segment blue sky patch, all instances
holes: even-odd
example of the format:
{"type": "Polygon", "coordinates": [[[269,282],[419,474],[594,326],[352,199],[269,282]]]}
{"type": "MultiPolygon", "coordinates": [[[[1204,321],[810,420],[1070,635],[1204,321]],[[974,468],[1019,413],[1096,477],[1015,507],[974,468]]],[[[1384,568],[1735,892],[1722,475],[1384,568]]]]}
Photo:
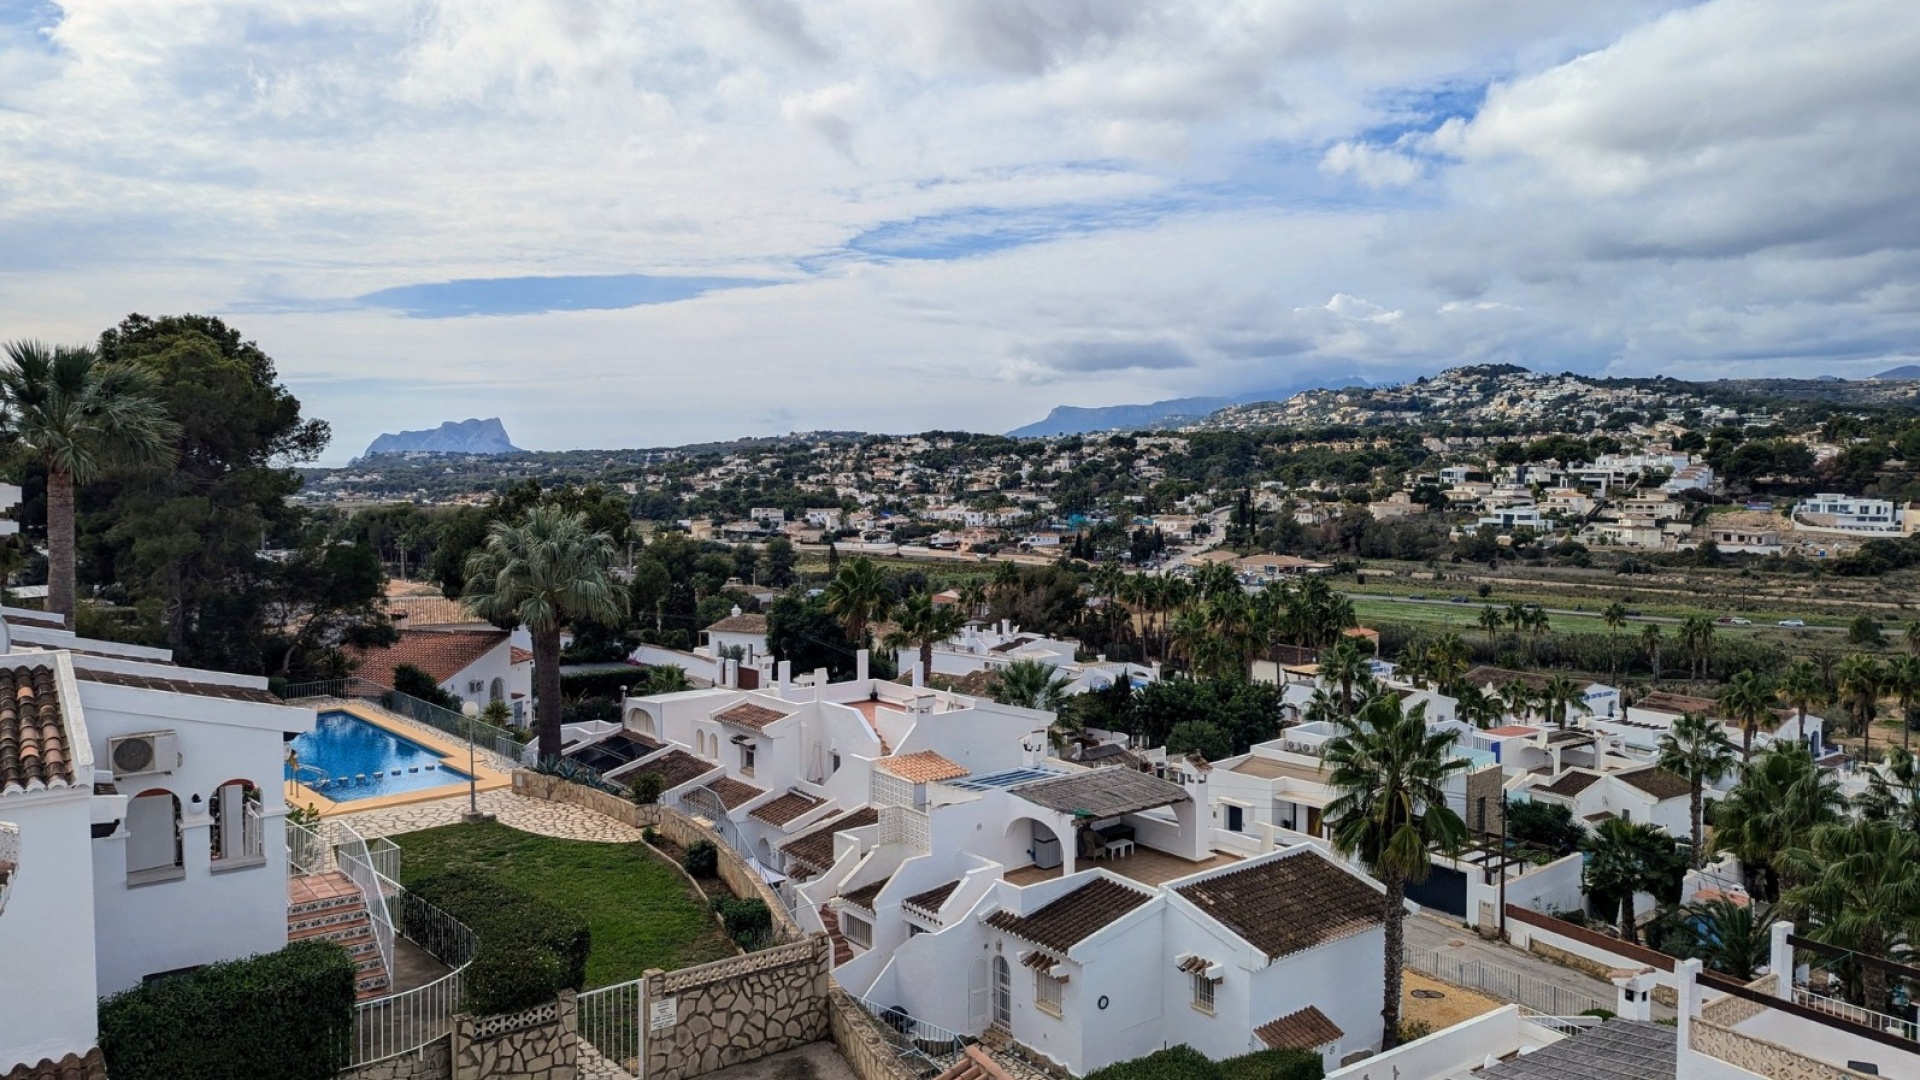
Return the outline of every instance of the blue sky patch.
{"type": "Polygon", "coordinates": [[[691,299],[711,291],[769,285],[771,281],[747,278],[658,276],[641,274],[468,279],[391,287],[353,298],[356,306],[395,310],[413,318],[448,318],[475,315],[524,315],[560,311],[613,310],[691,299]]]}

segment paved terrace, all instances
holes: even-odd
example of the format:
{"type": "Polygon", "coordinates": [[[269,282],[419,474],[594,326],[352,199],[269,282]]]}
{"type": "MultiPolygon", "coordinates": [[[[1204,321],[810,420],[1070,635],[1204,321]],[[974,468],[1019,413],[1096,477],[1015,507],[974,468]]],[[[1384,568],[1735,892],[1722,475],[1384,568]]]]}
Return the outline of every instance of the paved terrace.
{"type": "MultiPolygon", "coordinates": [[[[531,833],[563,839],[611,843],[633,843],[644,839],[641,830],[576,805],[550,802],[518,795],[507,789],[480,793],[477,801],[480,811],[494,814],[500,823],[531,833]]],[[[366,837],[389,836],[459,823],[470,805],[464,790],[456,797],[444,797],[431,801],[332,815],[366,837]]]]}
{"type": "MultiPolygon", "coordinates": [[[[1075,864],[1078,870],[1104,868],[1120,876],[1151,887],[1199,872],[1229,865],[1242,860],[1239,856],[1218,851],[1205,861],[1193,862],[1145,846],[1136,846],[1131,855],[1109,858],[1081,859],[1075,864]]],[[[1044,869],[1029,865],[1004,872],[1004,881],[1017,886],[1025,886],[1062,877],[1062,867],[1044,869]]]]}

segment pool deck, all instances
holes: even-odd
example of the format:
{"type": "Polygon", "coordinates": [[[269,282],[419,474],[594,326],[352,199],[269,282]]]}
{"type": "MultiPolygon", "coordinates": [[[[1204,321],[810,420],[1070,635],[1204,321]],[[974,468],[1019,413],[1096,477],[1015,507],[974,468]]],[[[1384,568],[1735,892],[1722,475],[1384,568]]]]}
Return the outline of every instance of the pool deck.
{"type": "MultiPolygon", "coordinates": [[[[467,743],[424,725],[405,722],[361,701],[333,700],[312,705],[318,711],[348,713],[397,737],[420,745],[444,756],[448,765],[466,772],[467,743]]],[[[286,785],[289,806],[311,806],[324,817],[399,806],[442,799],[468,790],[466,780],[397,794],[346,801],[335,801],[300,782],[289,780],[286,785]]],[[[502,769],[496,756],[486,750],[475,754],[472,772],[480,793],[511,788],[511,769],[502,769]]]]}

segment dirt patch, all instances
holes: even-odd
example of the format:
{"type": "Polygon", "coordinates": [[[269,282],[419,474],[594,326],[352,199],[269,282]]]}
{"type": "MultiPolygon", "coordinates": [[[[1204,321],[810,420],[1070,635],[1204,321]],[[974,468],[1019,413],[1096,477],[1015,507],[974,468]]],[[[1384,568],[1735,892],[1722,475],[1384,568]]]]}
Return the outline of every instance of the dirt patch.
{"type": "Polygon", "coordinates": [[[1403,972],[1401,1011],[1404,1023],[1419,1022],[1436,1031],[1504,1007],[1502,1003],[1484,995],[1443,983],[1415,971],[1407,970],[1403,972]],[[1436,993],[1442,996],[1436,997],[1425,996],[1436,993]]]}

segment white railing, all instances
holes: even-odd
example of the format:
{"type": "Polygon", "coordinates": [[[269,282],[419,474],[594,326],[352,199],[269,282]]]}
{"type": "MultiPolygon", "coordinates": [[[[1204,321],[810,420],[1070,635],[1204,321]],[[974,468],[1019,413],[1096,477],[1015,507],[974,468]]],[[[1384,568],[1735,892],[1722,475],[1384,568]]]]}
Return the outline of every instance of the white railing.
{"type": "Polygon", "coordinates": [[[1866,1008],[1844,1000],[1816,993],[1802,987],[1795,987],[1793,997],[1795,1003],[1842,1019],[1860,1026],[1890,1034],[1915,1042],[1920,1042],[1920,1026],[1914,1022],[1866,1008]]]}
{"type": "Polygon", "coordinates": [[[974,1039],[916,1018],[897,1006],[883,1007],[872,1001],[848,995],[874,1019],[882,1035],[892,1047],[897,1057],[917,1066],[916,1072],[929,1076],[951,1066],[974,1039]]]}
{"type": "Polygon", "coordinates": [[[1518,1012],[1524,1020],[1571,1037],[1598,1026],[1604,1022],[1601,1018],[1592,1016],[1554,1016],[1541,1013],[1521,1005],[1518,1012]]]}
{"type": "Polygon", "coordinates": [[[452,968],[448,974],[423,986],[356,1005],[352,1066],[358,1066],[413,1052],[451,1031],[451,1017],[460,1010],[464,986],[463,974],[477,952],[478,942],[472,931],[443,911],[391,885],[390,902],[401,914],[399,921],[403,936],[452,968]]]}
{"type": "Polygon", "coordinates": [[[366,842],[355,830],[341,822],[333,822],[339,841],[335,849],[339,869],[353,882],[363,898],[383,964],[390,977],[394,969],[394,931],[388,901],[391,894],[386,887],[392,883],[385,881],[373,866],[366,842]]]}
{"type": "Polygon", "coordinates": [[[639,1076],[642,1047],[642,1018],[643,980],[637,980],[581,992],[576,997],[577,1032],[581,1040],[591,1045],[596,1052],[630,1075],[639,1076]]]}
{"type": "Polygon", "coordinates": [[[336,868],[333,846],[328,838],[328,831],[324,824],[315,830],[288,819],[285,832],[288,851],[288,871],[290,875],[306,875],[326,873],[336,868]]]}
{"type": "Polygon", "coordinates": [[[394,841],[384,836],[366,840],[369,859],[376,872],[390,881],[397,881],[400,875],[401,849],[394,841]]]}
{"type": "Polygon", "coordinates": [[[1481,991],[1499,1000],[1518,1004],[1542,1014],[1561,1017],[1578,1015],[1592,1009],[1611,1009],[1614,1003],[1575,989],[1564,987],[1524,973],[1446,954],[1434,949],[1405,949],[1402,966],[1457,986],[1481,991]]]}

